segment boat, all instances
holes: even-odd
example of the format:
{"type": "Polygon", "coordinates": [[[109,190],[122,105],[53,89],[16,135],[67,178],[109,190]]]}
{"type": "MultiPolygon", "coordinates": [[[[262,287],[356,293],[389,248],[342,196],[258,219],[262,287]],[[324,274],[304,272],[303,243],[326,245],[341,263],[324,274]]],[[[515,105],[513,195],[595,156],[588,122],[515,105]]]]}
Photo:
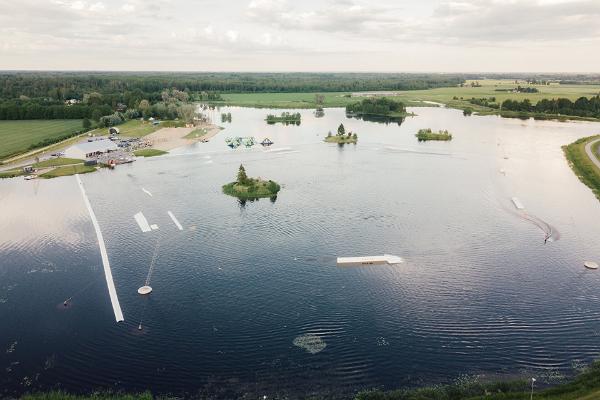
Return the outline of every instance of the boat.
{"type": "Polygon", "coordinates": [[[584,266],[589,269],[594,269],[594,270],[599,268],[599,265],[597,263],[590,261],[586,261],[585,263],[584,261],[584,266]]]}
{"type": "Polygon", "coordinates": [[[34,175],[28,175],[24,176],[24,179],[27,180],[31,180],[36,178],[38,176],[34,175]]]}
{"type": "Polygon", "coordinates": [[[261,142],[259,143],[263,146],[269,146],[273,144],[274,142],[269,139],[271,138],[266,138],[261,142]]]}

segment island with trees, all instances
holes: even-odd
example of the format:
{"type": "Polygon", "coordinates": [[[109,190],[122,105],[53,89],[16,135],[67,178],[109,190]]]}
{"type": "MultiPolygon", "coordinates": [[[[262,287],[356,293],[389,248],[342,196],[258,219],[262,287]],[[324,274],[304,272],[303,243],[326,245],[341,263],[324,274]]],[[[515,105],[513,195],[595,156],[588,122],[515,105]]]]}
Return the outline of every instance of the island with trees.
{"type": "Polygon", "coordinates": [[[415,136],[417,137],[419,142],[424,141],[448,141],[452,140],[452,135],[446,130],[441,130],[437,132],[434,132],[429,128],[425,129],[420,129],[415,136]]]}
{"type": "Polygon", "coordinates": [[[380,116],[402,118],[413,114],[407,113],[404,103],[384,97],[377,98],[366,98],[358,102],[346,105],[346,112],[348,116],[380,116]]]}
{"type": "Polygon", "coordinates": [[[358,140],[358,135],[350,131],[346,132],[344,125],[340,124],[337,130],[337,134],[333,135],[331,131],[328,134],[324,141],[328,143],[336,143],[341,145],[346,144],[356,144],[358,140]]]}
{"type": "Polygon", "coordinates": [[[263,180],[259,178],[251,178],[247,176],[244,166],[240,165],[238,172],[236,181],[223,185],[222,189],[225,194],[244,200],[263,198],[271,198],[276,197],[281,188],[279,184],[271,180],[263,180]]]}
{"type": "Polygon", "coordinates": [[[297,112],[297,113],[282,112],[279,116],[271,114],[267,115],[266,120],[268,124],[282,123],[286,125],[294,124],[295,125],[300,125],[301,121],[301,114],[297,112]]]}

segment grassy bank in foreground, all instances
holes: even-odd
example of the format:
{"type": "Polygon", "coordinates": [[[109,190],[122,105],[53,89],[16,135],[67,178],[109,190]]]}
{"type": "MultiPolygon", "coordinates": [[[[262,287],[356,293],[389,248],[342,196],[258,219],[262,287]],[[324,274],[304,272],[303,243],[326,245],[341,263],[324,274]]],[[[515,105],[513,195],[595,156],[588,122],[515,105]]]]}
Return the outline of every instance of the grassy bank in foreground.
{"type": "MultiPolygon", "coordinates": [[[[476,381],[462,380],[450,385],[384,392],[380,391],[365,391],[358,394],[355,400],[441,400],[478,399],[484,400],[530,399],[530,381],[515,381],[484,383],[476,381]]],[[[534,391],[533,398],[539,400],[591,400],[600,399],[600,362],[595,362],[588,367],[579,375],[570,382],[547,389],[534,391]]]]}
{"type": "Polygon", "coordinates": [[[600,138],[600,135],[590,137],[582,138],[571,144],[563,147],[563,150],[570,166],[581,181],[591,189],[600,201],[600,170],[589,158],[585,150],[586,144],[595,139],[600,138]]]}
{"type": "Polygon", "coordinates": [[[137,157],[150,157],[159,156],[169,153],[166,151],[156,149],[148,148],[149,149],[145,149],[135,150],[133,154],[137,157]]]}
{"type": "Polygon", "coordinates": [[[0,161],[36,148],[46,146],[52,143],[69,137],[82,130],[82,120],[20,120],[16,121],[0,121],[0,161]]]}
{"type": "MultiPolygon", "coordinates": [[[[530,381],[523,380],[490,382],[486,383],[480,382],[476,379],[462,379],[450,385],[439,385],[422,388],[385,391],[372,390],[359,392],[353,399],[358,400],[460,400],[464,399],[477,400],[526,400],[530,398],[530,381]]],[[[567,383],[543,390],[534,387],[533,399],[540,400],[595,400],[600,399],[600,362],[595,362],[588,367],[579,375],[567,383]]],[[[160,399],[164,397],[155,397],[149,392],[138,394],[125,394],[97,393],[85,396],[71,395],[64,392],[31,393],[20,398],[24,400],[145,400],[160,399]]],[[[310,398],[319,399],[315,395],[310,398]]]]}

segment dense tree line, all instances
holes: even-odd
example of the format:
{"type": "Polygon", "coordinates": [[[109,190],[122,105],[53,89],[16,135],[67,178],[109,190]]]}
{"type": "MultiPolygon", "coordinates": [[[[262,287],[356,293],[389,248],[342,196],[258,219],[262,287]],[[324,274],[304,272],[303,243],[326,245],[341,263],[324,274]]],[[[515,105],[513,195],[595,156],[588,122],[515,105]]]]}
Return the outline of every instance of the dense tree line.
{"type": "Polygon", "coordinates": [[[406,111],[406,107],[402,102],[396,101],[383,97],[377,98],[366,98],[359,102],[353,103],[346,106],[346,112],[353,114],[387,115],[393,113],[402,113],[406,111]]]}
{"type": "Polygon", "coordinates": [[[97,120],[102,116],[113,113],[113,107],[106,105],[97,105],[81,104],[67,105],[55,102],[45,102],[22,100],[9,100],[0,103],[0,120],[19,120],[42,119],[76,119],[91,118],[97,120]]]}
{"type": "Polygon", "coordinates": [[[91,73],[75,72],[0,72],[0,98],[4,99],[17,98],[22,95],[34,98],[47,98],[62,100],[73,98],[82,100],[85,93],[98,92],[112,101],[122,102],[130,106],[144,98],[152,102],[160,100],[162,90],[174,88],[178,90],[210,96],[210,92],[285,92],[397,90],[410,90],[454,86],[464,81],[461,75],[431,74],[336,73],[123,73],[95,72],[91,73]]]}
{"type": "Polygon", "coordinates": [[[496,103],[496,99],[495,97],[492,97],[488,98],[472,98],[468,100],[471,104],[497,109],[501,106],[500,105],[496,103]]]}
{"type": "Polygon", "coordinates": [[[574,102],[566,98],[550,99],[545,99],[538,101],[534,106],[528,98],[522,101],[506,100],[502,103],[502,111],[530,112],[550,114],[558,114],[572,116],[589,117],[600,118],[600,94],[591,98],[581,97],[574,102]]]}

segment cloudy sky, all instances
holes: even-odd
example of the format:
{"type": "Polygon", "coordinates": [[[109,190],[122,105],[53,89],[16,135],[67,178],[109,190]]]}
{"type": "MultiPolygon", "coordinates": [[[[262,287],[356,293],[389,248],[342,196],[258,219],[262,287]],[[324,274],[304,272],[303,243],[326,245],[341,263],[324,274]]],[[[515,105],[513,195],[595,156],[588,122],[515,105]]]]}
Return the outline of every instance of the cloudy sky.
{"type": "Polygon", "coordinates": [[[600,72],[600,0],[219,0],[0,0],[0,69],[138,70],[239,71],[478,71],[600,72]]]}

